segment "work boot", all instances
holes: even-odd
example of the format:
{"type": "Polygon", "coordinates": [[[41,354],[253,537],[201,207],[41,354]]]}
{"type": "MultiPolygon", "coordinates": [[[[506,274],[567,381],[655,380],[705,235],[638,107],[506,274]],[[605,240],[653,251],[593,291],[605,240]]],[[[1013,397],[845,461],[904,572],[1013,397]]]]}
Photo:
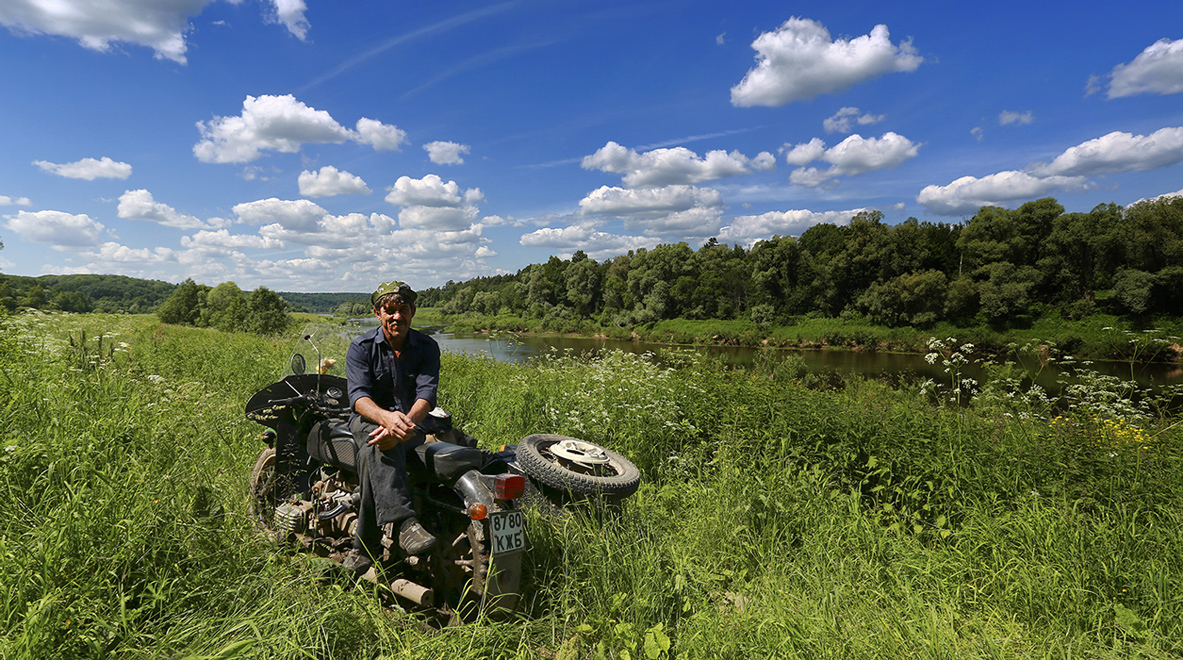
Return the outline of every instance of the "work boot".
{"type": "Polygon", "coordinates": [[[346,556],[342,564],[345,569],[353,573],[355,577],[359,577],[365,574],[373,565],[373,561],[369,555],[363,550],[356,548],[352,548],[346,556]]]}
{"type": "Polygon", "coordinates": [[[423,554],[436,547],[437,539],[424,528],[414,516],[403,521],[399,533],[399,545],[408,556],[423,554]]]}

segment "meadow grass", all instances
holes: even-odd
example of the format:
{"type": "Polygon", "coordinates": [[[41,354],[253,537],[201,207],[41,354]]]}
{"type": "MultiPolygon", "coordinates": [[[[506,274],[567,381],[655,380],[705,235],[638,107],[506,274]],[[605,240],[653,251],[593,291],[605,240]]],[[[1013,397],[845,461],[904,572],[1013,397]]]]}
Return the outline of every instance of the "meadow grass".
{"type": "Polygon", "coordinates": [[[432,633],[415,615],[383,608],[371,590],[343,579],[314,558],[270,546],[254,533],[247,516],[247,478],[262,441],[242,410],[249,395],[279,377],[291,341],[163,325],[151,317],[31,314],[0,319],[0,585],[0,658],[101,657],[403,658],[994,657],[1180,657],[1183,649],[1183,433],[1176,417],[1122,416],[1120,407],[1058,412],[1027,397],[983,396],[952,406],[947,398],[858,379],[814,381],[792,360],[762,362],[746,373],[686,350],[654,356],[609,353],[597,359],[561,354],[524,366],[446,353],[440,398],[466,431],[493,448],[535,432],[565,433],[604,444],[632,458],[645,474],[640,491],[619,509],[584,506],[555,517],[532,509],[522,615],[506,623],[479,622],[432,633]]]}

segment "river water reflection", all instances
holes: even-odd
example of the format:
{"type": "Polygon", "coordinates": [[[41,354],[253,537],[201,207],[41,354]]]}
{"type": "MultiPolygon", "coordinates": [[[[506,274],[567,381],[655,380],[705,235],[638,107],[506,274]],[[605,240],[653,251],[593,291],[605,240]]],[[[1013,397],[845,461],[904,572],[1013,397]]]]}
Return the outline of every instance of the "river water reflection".
{"type": "MultiPolygon", "coordinates": [[[[718,356],[737,368],[750,368],[761,352],[775,360],[792,355],[800,356],[809,371],[821,374],[834,372],[917,382],[926,379],[947,383],[949,377],[940,361],[931,365],[921,355],[835,350],[764,349],[726,346],[681,346],[620,340],[557,336],[520,336],[506,335],[494,337],[485,334],[455,333],[445,332],[440,328],[426,327],[420,329],[432,335],[444,351],[472,355],[487,355],[499,361],[522,363],[555,350],[584,354],[618,350],[635,353],[658,352],[663,349],[680,348],[701,351],[713,356],[718,356]]],[[[1122,362],[1096,362],[1088,367],[1104,374],[1129,379],[1132,375],[1142,386],[1157,386],[1183,384],[1183,366],[1161,364],[1133,365],[1122,362]]],[[[1042,387],[1054,391],[1059,389],[1057,381],[1062,377],[1053,365],[1041,366],[1033,362],[1025,367],[1042,387]]],[[[963,375],[982,381],[982,369],[975,365],[968,365],[962,371],[963,375]]]]}

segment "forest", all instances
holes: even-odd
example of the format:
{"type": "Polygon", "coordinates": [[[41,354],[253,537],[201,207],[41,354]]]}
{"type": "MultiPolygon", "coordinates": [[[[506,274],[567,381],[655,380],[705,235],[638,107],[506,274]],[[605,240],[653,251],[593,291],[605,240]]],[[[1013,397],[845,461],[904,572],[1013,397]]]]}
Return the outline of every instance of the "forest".
{"type": "Polygon", "coordinates": [[[139,279],[120,275],[77,274],[73,275],[48,275],[33,277],[0,274],[0,305],[10,311],[23,307],[74,312],[121,313],[151,313],[172,294],[177,285],[163,281],[139,279]]]}
{"type": "Polygon", "coordinates": [[[1069,213],[1052,197],[1032,201],[1012,210],[987,205],[965,223],[930,223],[911,218],[896,225],[885,224],[879,211],[860,213],[844,226],[819,223],[797,237],[778,235],[747,248],[722,244],[712,238],[696,251],[685,243],[658,245],[599,262],[578,251],[569,259],[530,265],[517,273],[457,282],[421,291],[420,306],[437,307],[442,314],[511,315],[540,321],[546,330],[569,331],[584,327],[589,320],[607,328],[624,328],[671,319],[749,319],[762,326],[790,325],[803,316],[859,318],[881,326],[927,328],[944,321],[966,327],[1020,328],[1047,314],[1075,320],[1097,313],[1113,314],[1136,320],[1176,314],[1183,300],[1183,196],[1139,202],[1129,207],[1103,203],[1086,213],[1069,213]]]}

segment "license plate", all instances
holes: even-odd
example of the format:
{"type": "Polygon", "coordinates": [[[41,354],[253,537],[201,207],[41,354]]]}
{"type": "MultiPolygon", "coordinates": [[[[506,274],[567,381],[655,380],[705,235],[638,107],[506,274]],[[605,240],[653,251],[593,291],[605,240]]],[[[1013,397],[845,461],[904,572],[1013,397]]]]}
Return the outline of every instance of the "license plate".
{"type": "Polygon", "coordinates": [[[490,512],[489,519],[491,534],[491,555],[502,555],[520,552],[526,550],[525,525],[524,514],[520,511],[490,512]]]}

